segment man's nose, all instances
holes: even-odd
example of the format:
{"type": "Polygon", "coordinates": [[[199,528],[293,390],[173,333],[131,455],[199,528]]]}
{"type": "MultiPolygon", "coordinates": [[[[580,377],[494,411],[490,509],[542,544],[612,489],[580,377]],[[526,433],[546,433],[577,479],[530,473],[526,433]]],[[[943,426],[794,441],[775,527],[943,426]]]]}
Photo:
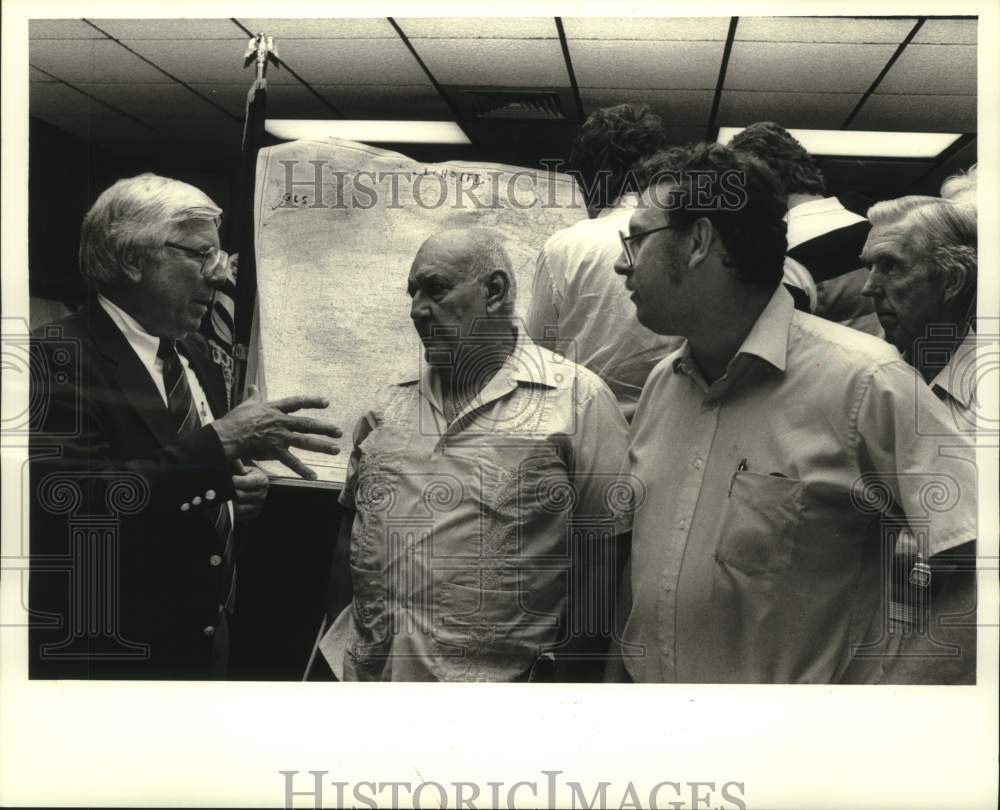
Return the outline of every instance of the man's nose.
{"type": "Polygon", "coordinates": [[[426,320],[429,315],[429,308],[427,303],[422,294],[418,292],[411,298],[410,317],[414,322],[426,320]]]}
{"type": "Polygon", "coordinates": [[[873,271],[869,271],[868,275],[861,291],[862,296],[873,298],[881,294],[881,289],[877,284],[875,280],[875,275],[873,271]]]}
{"type": "Polygon", "coordinates": [[[622,251],[619,255],[614,264],[613,269],[615,273],[623,276],[627,276],[631,274],[633,269],[624,251],[622,251]]]}

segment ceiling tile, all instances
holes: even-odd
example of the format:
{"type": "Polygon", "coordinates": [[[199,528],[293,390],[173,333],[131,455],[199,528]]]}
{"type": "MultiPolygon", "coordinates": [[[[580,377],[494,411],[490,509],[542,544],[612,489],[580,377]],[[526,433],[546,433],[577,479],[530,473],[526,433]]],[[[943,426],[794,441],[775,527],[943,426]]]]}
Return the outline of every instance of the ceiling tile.
{"type": "Polygon", "coordinates": [[[586,115],[599,108],[608,107],[627,102],[635,104],[648,104],[663,120],[665,126],[680,126],[695,125],[700,127],[703,134],[709,118],[715,92],[704,90],[645,90],[580,88],[580,94],[586,115]]]}
{"type": "Polygon", "coordinates": [[[745,126],[758,121],[774,121],[788,128],[839,129],[861,98],[862,93],[809,93],[761,92],[726,90],[722,95],[718,116],[718,124],[722,126],[745,126]]]}
{"type": "Polygon", "coordinates": [[[766,91],[833,92],[866,91],[897,48],[893,45],[853,44],[758,43],[736,41],[733,46],[726,79],[726,89],[766,91]]]}
{"type": "Polygon", "coordinates": [[[155,82],[164,80],[163,74],[112,40],[35,40],[30,43],[29,56],[30,63],[60,79],[70,82],[102,81],[107,82],[155,82]]]}
{"type": "Polygon", "coordinates": [[[201,95],[211,100],[227,111],[242,118],[244,114],[249,85],[242,83],[205,83],[193,82],[189,85],[201,95]]]}
{"type": "Polygon", "coordinates": [[[914,93],[950,95],[975,94],[977,77],[976,47],[969,45],[914,45],[910,44],[903,52],[878,87],[878,93],[914,93]]]}
{"type": "Polygon", "coordinates": [[[944,132],[976,132],[976,96],[899,95],[876,93],[869,97],[853,121],[850,128],[891,131],[944,132]]]}
{"type": "Polygon", "coordinates": [[[107,114],[113,112],[109,108],[67,85],[59,82],[40,82],[29,85],[29,114],[37,116],[50,115],[74,115],[107,114]]]}
{"type": "Polygon", "coordinates": [[[916,18],[900,18],[896,19],[872,18],[755,17],[740,17],[736,33],[736,41],[808,42],[823,43],[888,43],[899,44],[916,24],[916,18]]]}
{"type": "MultiPolygon", "coordinates": [[[[316,118],[320,119],[334,117],[334,113],[327,104],[306,86],[299,84],[284,84],[275,86],[268,94],[267,109],[267,117],[272,118],[316,118]]],[[[323,93],[317,88],[314,88],[322,97],[323,93]]],[[[239,112],[242,119],[243,110],[239,112]]]]}
{"type": "Polygon", "coordinates": [[[568,78],[563,55],[558,40],[443,40],[425,39],[413,44],[438,83],[450,85],[539,86],[568,85],[568,78]]]}
{"type": "Polygon", "coordinates": [[[128,144],[132,144],[139,148],[159,139],[156,132],[121,115],[110,113],[106,115],[76,115],[42,114],[37,117],[77,137],[97,143],[106,148],[116,148],[128,144]]]}
{"type": "Polygon", "coordinates": [[[241,146],[242,132],[242,125],[221,114],[209,116],[195,116],[173,115],[146,116],[141,119],[165,136],[190,143],[231,146],[234,154],[238,154],[241,146]]]}
{"type": "Polygon", "coordinates": [[[449,106],[429,83],[424,86],[390,85],[347,86],[343,85],[315,85],[315,89],[329,100],[331,104],[348,118],[364,119],[411,120],[454,120],[454,115],[449,106]]]}
{"type": "MultiPolygon", "coordinates": [[[[425,73],[401,40],[380,40],[376,47],[371,40],[357,39],[339,39],[334,42],[315,39],[288,39],[279,45],[279,55],[303,80],[313,84],[361,84],[372,83],[429,84],[425,73]]],[[[294,83],[298,81],[288,70],[269,70],[268,79],[273,84],[294,83]]]]}
{"type": "MultiPolygon", "coordinates": [[[[243,55],[246,43],[239,38],[219,40],[200,40],[195,47],[189,40],[122,40],[126,45],[176,78],[188,82],[226,82],[237,83],[244,81],[248,88],[252,80],[251,70],[243,68],[243,55]]],[[[158,74],[162,81],[164,74],[158,74]]]]}
{"type": "MultiPolygon", "coordinates": [[[[137,116],[162,114],[169,110],[183,115],[200,114],[213,114],[217,111],[213,106],[179,83],[166,81],[159,83],[82,83],[75,85],[80,90],[116,108],[137,116]]],[[[195,86],[198,92],[206,96],[211,95],[195,86]]],[[[242,107],[238,111],[242,116],[242,107]]],[[[242,91],[245,98],[246,89],[242,91]]]]}
{"type": "Polygon", "coordinates": [[[522,39],[545,38],[558,38],[558,33],[553,17],[473,17],[469,18],[395,18],[397,23],[409,39],[428,38],[468,39],[487,38],[493,39],[504,38],[522,39]]]}
{"type": "Polygon", "coordinates": [[[29,39],[104,39],[105,35],[96,30],[91,26],[79,19],[66,19],[62,20],[46,19],[34,19],[29,21],[29,39]]]}
{"type": "Polygon", "coordinates": [[[123,40],[146,40],[179,39],[205,40],[234,38],[245,42],[247,38],[243,31],[229,19],[103,19],[93,18],[92,23],[115,38],[123,40]]]}
{"type": "Polygon", "coordinates": [[[29,66],[29,82],[53,82],[57,80],[46,73],[32,66],[29,66]]]}
{"type": "Polygon", "coordinates": [[[589,17],[575,18],[563,18],[567,39],[571,41],[586,39],[611,40],[707,41],[726,40],[728,33],[730,17],[646,17],[625,17],[621,18],[589,17]]]}
{"type": "Polygon", "coordinates": [[[928,19],[911,43],[916,44],[964,44],[975,45],[977,41],[977,20],[944,20],[928,19]]]}
{"type": "Polygon", "coordinates": [[[398,35],[386,18],[350,18],[328,19],[308,18],[292,19],[238,18],[239,22],[254,34],[261,33],[274,37],[280,56],[282,39],[308,39],[312,38],[335,39],[397,38],[398,35]]]}
{"type": "Polygon", "coordinates": [[[715,90],[723,51],[723,42],[679,42],[668,45],[650,41],[630,43],[624,46],[618,42],[591,41],[575,41],[569,45],[575,74],[580,87],[595,88],[621,87],[624,83],[635,89],[672,89],[715,90]]]}

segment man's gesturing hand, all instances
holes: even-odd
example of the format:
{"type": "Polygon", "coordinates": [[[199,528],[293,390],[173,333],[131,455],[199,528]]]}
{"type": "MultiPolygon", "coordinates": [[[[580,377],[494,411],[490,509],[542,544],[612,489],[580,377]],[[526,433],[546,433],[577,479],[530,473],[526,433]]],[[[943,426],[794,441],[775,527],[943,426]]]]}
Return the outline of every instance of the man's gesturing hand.
{"type": "Polygon", "coordinates": [[[250,385],[247,399],[221,418],[210,423],[220,438],[227,459],[247,458],[257,460],[278,460],[305,479],[316,480],[316,473],[292,454],[288,448],[293,447],[334,455],[339,453],[339,446],[325,437],[339,438],[343,433],[333,422],[313,417],[290,415],[303,408],[325,408],[329,405],[327,398],[302,395],[292,396],[270,402],[263,402],[257,388],[250,385]]]}

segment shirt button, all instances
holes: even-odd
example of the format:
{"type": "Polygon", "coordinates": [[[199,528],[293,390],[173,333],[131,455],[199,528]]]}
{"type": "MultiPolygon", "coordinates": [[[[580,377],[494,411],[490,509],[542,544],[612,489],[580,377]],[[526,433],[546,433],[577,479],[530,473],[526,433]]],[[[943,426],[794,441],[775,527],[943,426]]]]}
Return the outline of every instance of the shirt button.
{"type": "Polygon", "coordinates": [[[201,497],[197,496],[194,496],[191,501],[192,505],[196,506],[201,505],[202,501],[201,497]]]}
{"type": "Polygon", "coordinates": [[[219,566],[222,562],[222,558],[219,554],[214,554],[209,558],[209,562],[211,566],[215,567],[219,566]]]}
{"type": "Polygon", "coordinates": [[[184,502],[186,503],[181,504],[180,509],[180,511],[185,512],[189,511],[190,509],[190,503],[184,502]]]}
{"type": "Polygon", "coordinates": [[[211,490],[206,491],[205,495],[205,499],[209,501],[214,500],[216,496],[215,490],[211,490]]]}
{"type": "Polygon", "coordinates": [[[203,634],[208,637],[213,637],[215,633],[215,626],[210,625],[203,628],[203,634]]]}

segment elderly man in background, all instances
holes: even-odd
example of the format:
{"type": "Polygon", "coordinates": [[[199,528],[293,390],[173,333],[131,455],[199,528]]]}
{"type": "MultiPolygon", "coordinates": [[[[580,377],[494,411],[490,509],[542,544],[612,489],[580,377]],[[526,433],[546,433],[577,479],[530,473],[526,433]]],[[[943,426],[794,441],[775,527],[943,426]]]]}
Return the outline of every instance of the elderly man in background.
{"type": "MultiPolygon", "coordinates": [[[[957,436],[974,437],[976,426],[976,373],[977,223],[974,180],[971,195],[972,204],[931,197],[911,196],[878,203],[867,212],[873,226],[861,256],[871,269],[863,293],[873,300],[887,340],[895,346],[950,411],[954,435],[938,435],[942,455],[970,455],[968,445],[957,436]]],[[[927,544],[910,539],[897,545],[891,607],[892,618],[902,625],[930,628],[928,633],[908,632],[901,654],[887,674],[886,681],[898,683],[975,682],[975,556],[972,547],[956,559],[952,579],[965,579],[964,585],[927,606],[920,587],[913,584],[928,556],[927,544]],[[963,652],[960,656],[947,656],[947,644],[963,652]]],[[[942,189],[969,199],[968,183],[956,180],[942,189]]]]}
{"type": "Polygon", "coordinates": [[[228,278],[229,258],[219,247],[220,208],[198,188],[172,179],[146,174],[119,181],[101,194],[83,220],[79,265],[92,295],[80,312],[35,334],[32,349],[32,416],[31,606],[40,618],[31,628],[32,677],[152,678],[219,678],[226,674],[229,625],[235,598],[234,520],[251,518],[259,511],[269,484],[264,472],[243,462],[276,458],[307,478],[315,475],[288,451],[289,446],[336,454],[339,429],[324,420],[288,414],[299,409],[326,407],[320,397],[296,396],[265,404],[256,392],[228,413],[222,377],[197,330],[218,288],[228,278]]]}
{"type": "Polygon", "coordinates": [[[583,125],[573,145],[569,166],[578,172],[591,218],[557,232],[545,243],[538,259],[526,329],[536,344],[559,351],[598,374],[611,387],[627,419],[631,419],[643,384],[653,366],[680,343],[678,339],[650,332],[635,320],[633,309],[612,269],[620,248],[618,232],[626,227],[637,199],[636,165],[666,146],[661,119],[645,105],[623,104],[593,112],[583,125]]]}
{"type": "Polygon", "coordinates": [[[882,336],[871,303],[860,294],[867,275],[858,258],[870,228],[865,218],[848,210],[835,196],[827,196],[825,178],[815,160],[787,130],[773,122],[758,122],[751,125],[733,137],[730,146],[750,153],[766,164],[778,177],[787,196],[787,228],[786,283],[804,290],[810,299],[809,311],[816,315],[876,336],[882,336]]]}
{"type": "Polygon", "coordinates": [[[489,230],[443,230],[425,241],[414,259],[407,284],[411,318],[423,345],[422,371],[404,376],[381,392],[373,408],[359,421],[341,504],[350,510],[341,525],[343,540],[349,540],[353,603],[341,612],[319,644],[330,667],[339,680],[526,680],[564,652],[583,655],[602,634],[584,631],[587,593],[602,592],[609,603],[616,570],[600,556],[614,550],[614,485],[625,452],[627,428],[610,391],[595,374],[531,343],[514,325],[514,278],[507,253],[489,230]]]}
{"type": "Polygon", "coordinates": [[[960,429],[974,430],[973,416],[975,375],[970,373],[975,359],[975,328],[977,280],[977,220],[976,207],[933,197],[910,196],[878,203],[867,211],[872,227],[861,257],[871,270],[862,292],[874,302],[885,336],[915,368],[952,411],[960,429]]]}
{"type": "MultiPolygon", "coordinates": [[[[939,554],[967,545],[975,536],[975,472],[957,459],[939,457],[936,443],[915,428],[947,430],[945,410],[889,345],[882,340],[796,310],[781,281],[785,248],[785,196],[774,174],[749,154],[713,143],[695,148],[674,181],[651,185],[633,215],[616,271],[623,275],[641,323],[658,333],[684,336],[682,348],[655,367],[640,399],[630,432],[629,469],[645,490],[634,514],[632,554],[632,608],[624,633],[624,664],[635,681],[700,682],[868,682],[878,680],[892,648],[866,656],[889,633],[882,598],[894,536],[917,529],[929,537],[932,568],[939,554]],[[928,511],[922,492],[942,480],[958,489],[945,511],[928,511]],[[896,505],[901,521],[884,511],[896,505]]],[[[948,576],[934,572],[935,585],[949,586],[948,576]]]]}

